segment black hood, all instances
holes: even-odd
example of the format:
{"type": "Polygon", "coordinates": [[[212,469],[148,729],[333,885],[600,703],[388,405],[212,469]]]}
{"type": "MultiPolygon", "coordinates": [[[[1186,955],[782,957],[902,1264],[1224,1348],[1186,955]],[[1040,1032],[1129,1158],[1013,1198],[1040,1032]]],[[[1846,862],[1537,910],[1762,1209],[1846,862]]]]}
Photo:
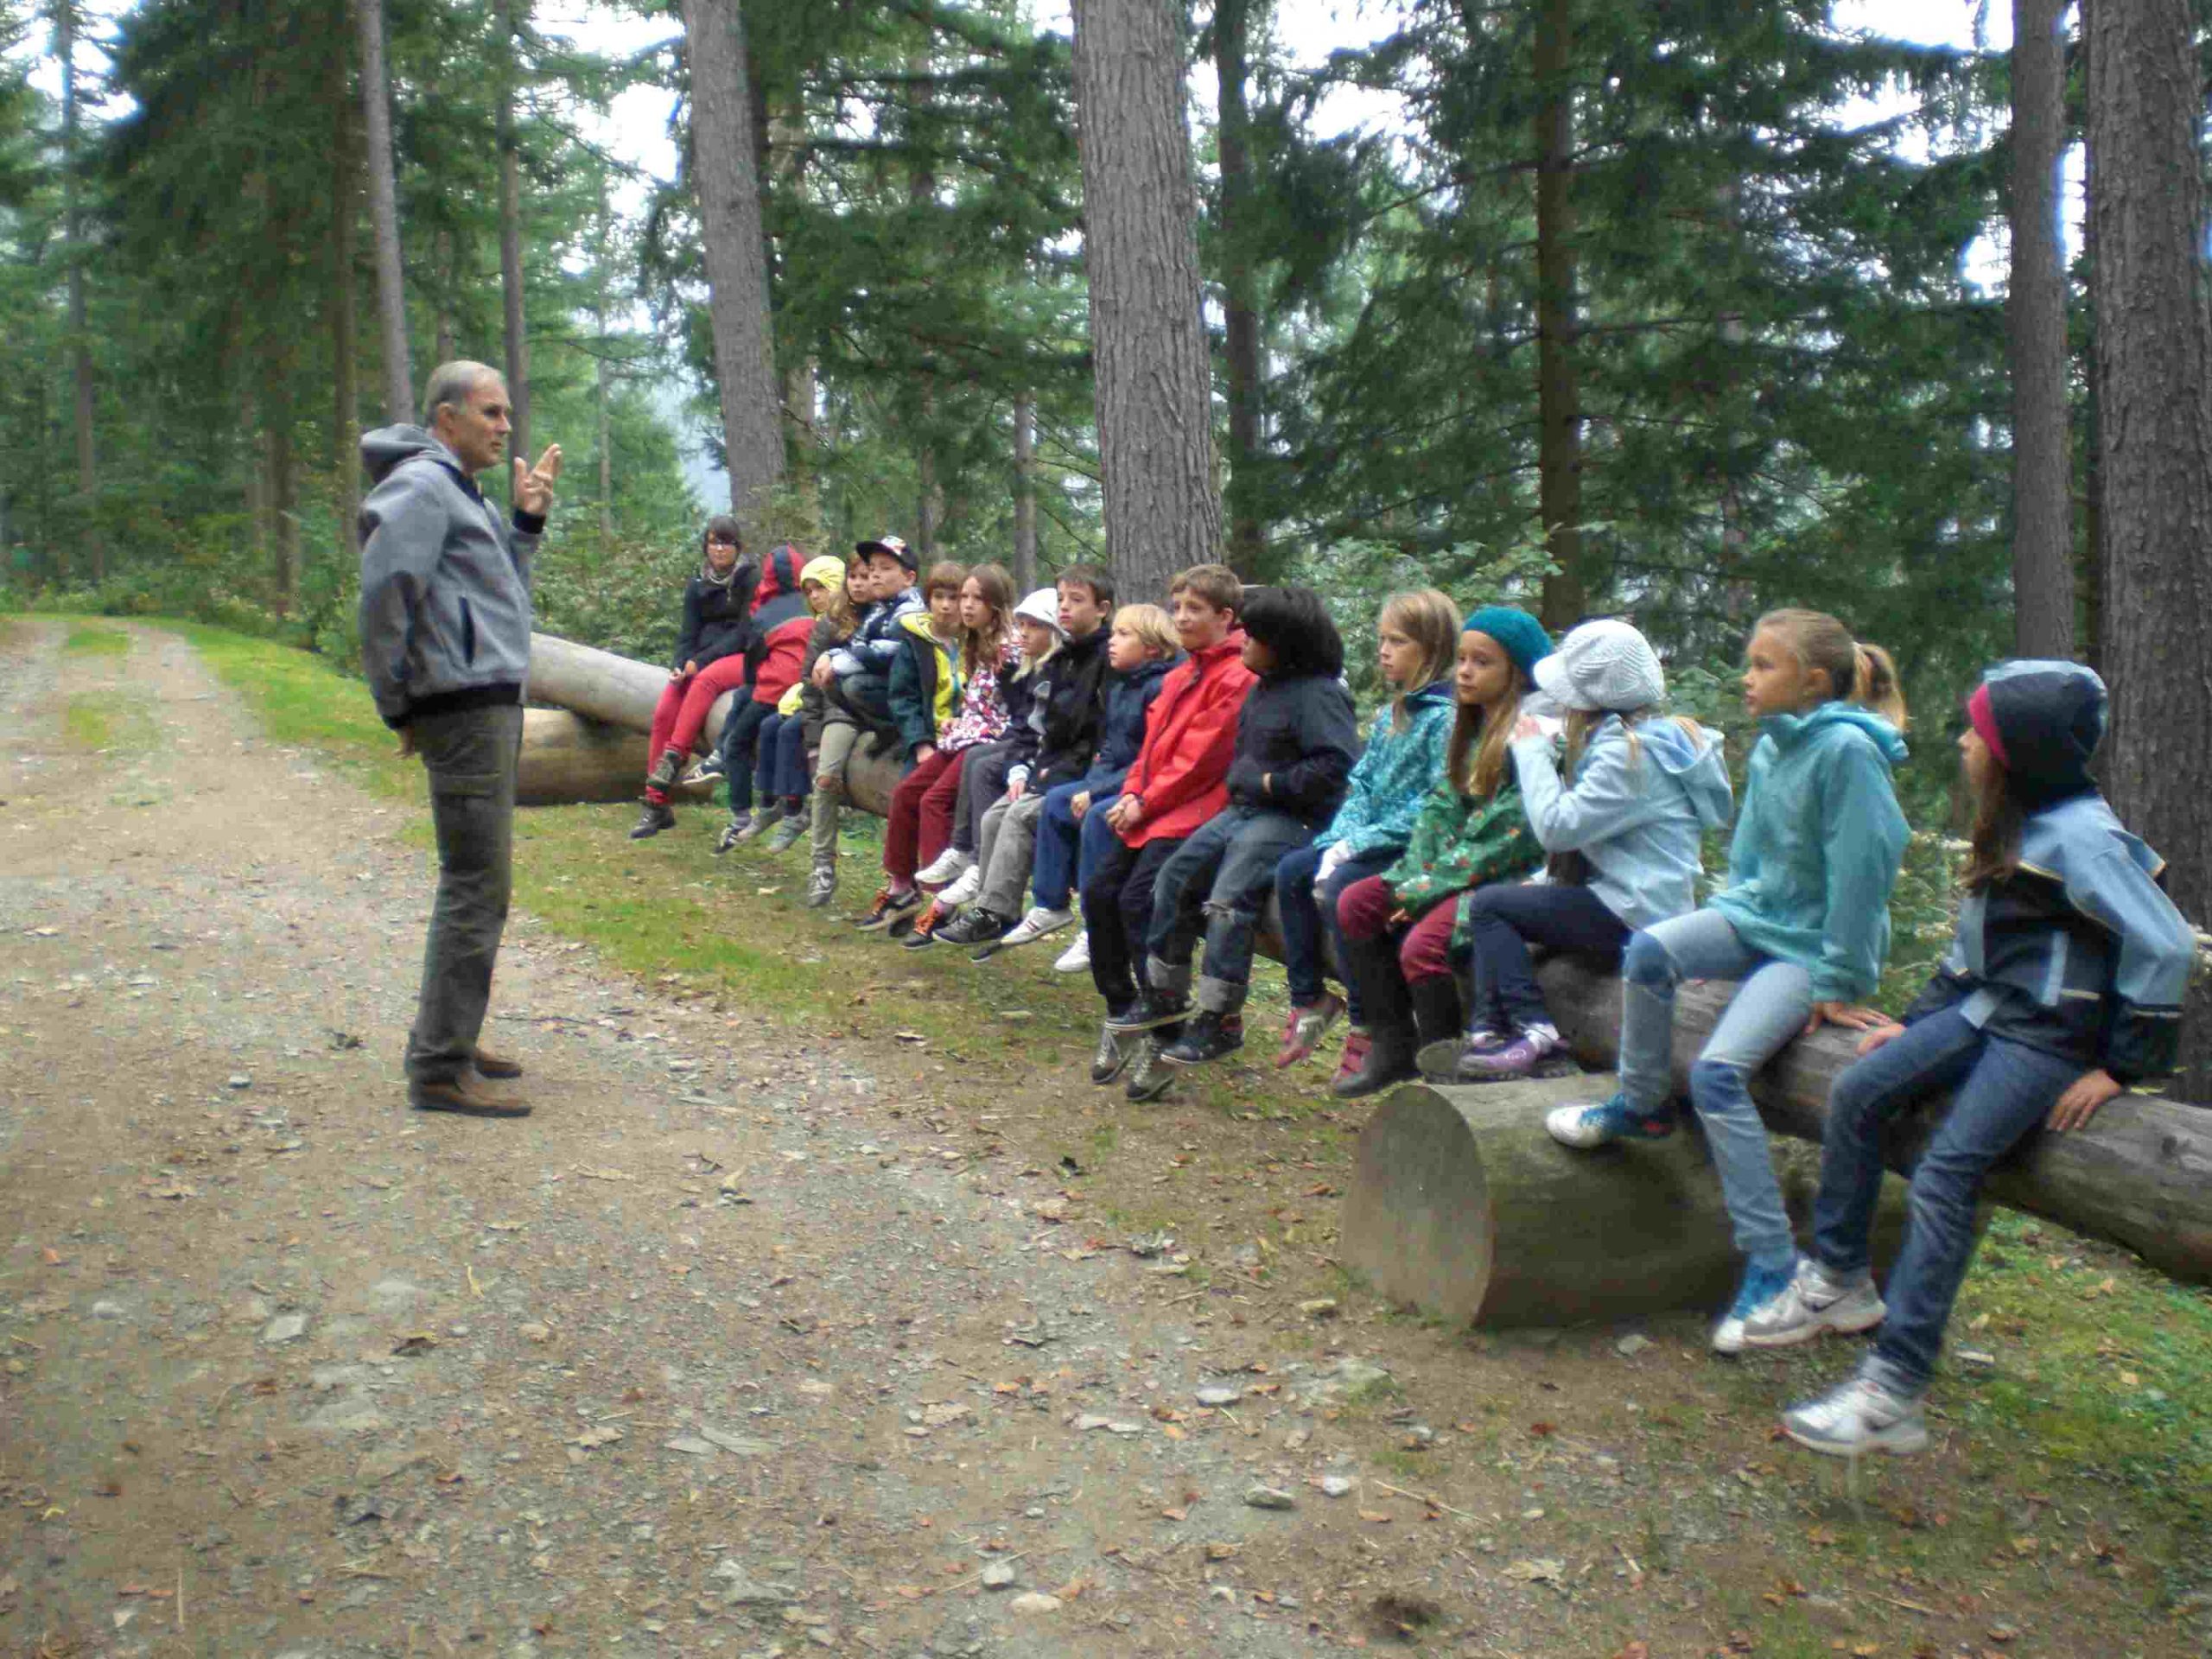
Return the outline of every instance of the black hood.
{"type": "Polygon", "coordinates": [[[1999,740],[1996,746],[2014,792],[2024,809],[2037,810],[2096,789],[2088,770],[2106,730],[2107,690],[2094,671],[2068,661],[2026,659],[2002,663],[1987,671],[1981,687],[1969,702],[1969,715],[1985,697],[1987,714],[1999,740]]]}

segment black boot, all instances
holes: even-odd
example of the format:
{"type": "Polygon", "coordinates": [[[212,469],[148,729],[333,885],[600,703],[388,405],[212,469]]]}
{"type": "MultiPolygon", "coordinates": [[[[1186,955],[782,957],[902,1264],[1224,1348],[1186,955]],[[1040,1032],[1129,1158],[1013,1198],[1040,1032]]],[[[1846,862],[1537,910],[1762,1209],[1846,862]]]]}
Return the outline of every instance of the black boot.
{"type": "Polygon", "coordinates": [[[668,804],[648,801],[644,804],[639,817],[630,832],[630,838],[635,840],[648,838],[674,826],[676,823],[676,816],[668,804]]]}
{"type": "Polygon", "coordinates": [[[1457,1042],[1462,1035],[1462,1013],[1457,984],[1450,975],[1408,981],[1408,994],[1412,1007],[1420,1045],[1445,1041],[1457,1042]]]}
{"type": "Polygon", "coordinates": [[[1332,1083],[1331,1092],[1339,1098],[1364,1097],[1418,1076],[1416,1033],[1410,1020],[1370,1021],[1370,1045],[1360,1069],[1332,1083]]]}

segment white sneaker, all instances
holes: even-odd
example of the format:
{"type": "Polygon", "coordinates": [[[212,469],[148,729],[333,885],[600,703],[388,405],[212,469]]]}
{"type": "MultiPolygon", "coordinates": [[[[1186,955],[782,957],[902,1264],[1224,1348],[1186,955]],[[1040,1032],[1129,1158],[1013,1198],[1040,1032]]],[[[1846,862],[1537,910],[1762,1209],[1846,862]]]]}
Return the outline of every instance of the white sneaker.
{"type": "Polygon", "coordinates": [[[934,860],[915,874],[916,883],[934,886],[954,881],[972,868],[975,861],[972,855],[949,846],[934,860]]]}
{"type": "Polygon", "coordinates": [[[1922,1399],[1900,1395],[1877,1381],[1862,1374],[1822,1397],[1785,1411],[1781,1420],[1786,1434],[1799,1444],[1826,1455],[1853,1459],[1872,1451],[1905,1456],[1925,1450],[1929,1439],[1922,1399]]]}
{"type": "Polygon", "coordinates": [[[1743,1344],[1753,1348],[1779,1348],[1805,1342],[1827,1331],[1850,1333],[1866,1331],[1881,1323],[1886,1309],[1870,1278],[1847,1286],[1834,1280],[1821,1264],[1809,1257],[1802,1259],[1788,1288],[1744,1320],[1743,1344]]]}
{"type": "Polygon", "coordinates": [[[968,904],[979,896],[984,873],[969,860],[958,879],[938,894],[938,900],[948,911],[968,904]]]}
{"type": "Polygon", "coordinates": [[[1766,1314],[1788,1292],[1794,1281],[1797,1263],[1794,1261],[1789,1268],[1764,1268],[1747,1261],[1734,1300],[1711,1334],[1711,1348],[1716,1353],[1732,1356],[1740,1353],[1745,1345],[1745,1331],[1750,1319],[1766,1314]]]}
{"type": "Polygon", "coordinates": [[[1080,932],[1073,944],[1053,963],[1053,970],[1058,973],[1071,974],[1087,971],[1090,964],[1090,954],[1087,931],[1080,932]]]}
{"type": "Polygon", "coordinates": [[[1072,911],[1065,909],[1050,909],[1033,906],[1020,920],[999,942],[1002,949],[1028,944],[1052,934],[1070,925],[1074,918],[1072,911]]]}

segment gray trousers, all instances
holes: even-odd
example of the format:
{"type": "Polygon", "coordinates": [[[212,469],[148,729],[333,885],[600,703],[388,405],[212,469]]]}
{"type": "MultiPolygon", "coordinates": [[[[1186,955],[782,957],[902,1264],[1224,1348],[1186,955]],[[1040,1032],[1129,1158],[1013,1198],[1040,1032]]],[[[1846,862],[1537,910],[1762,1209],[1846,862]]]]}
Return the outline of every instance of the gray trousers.
{"type": "Polygon", "coordinates": [[[978,861],[986,874],[977,898],[980,905],[997,916],[1018,918],[1023,913],[1022,894],[1032,869],[1038,825],[1043,811],[1043,792],[1033,787],[1017,800],[998,799],[984,811],[978,837],[978,861]]]}
{"type": "Polygon", "coordinates": [[[405,1071],[412,1082],[451,1082],[473,1066],[511,898],[513,809],[523,709],[509,704],[418,717],[410,728],[428,775],[440,871],[428,932],[416,1017],[405,1050],[405,1071]]]}

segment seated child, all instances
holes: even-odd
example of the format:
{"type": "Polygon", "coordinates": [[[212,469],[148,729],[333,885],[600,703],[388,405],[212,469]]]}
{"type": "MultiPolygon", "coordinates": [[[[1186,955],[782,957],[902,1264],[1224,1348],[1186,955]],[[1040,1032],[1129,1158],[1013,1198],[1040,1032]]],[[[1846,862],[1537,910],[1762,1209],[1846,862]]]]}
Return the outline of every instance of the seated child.
{"type": "Polygon", "coordinates": [[[1463,899],[1460,919],[1474,958],[1475,998],[1457,1075],[1465,1082],[1486,1082],[1527,1077],[1562,1045],[1534,975],[1529,944],[1587,957],[1611,973],[1630,934],[1694,909],[1702,832],[1726,825],[1733,801],[1719,743],[1693,721],[1658,718],[1652,710],[1665,694],[1657,659],[1640,634],[1624,622],[1604,620],[1574,629],[1539,670],[1539,679],[1567,709],[1565,766],[1574,783],[1563,786],[1549,736],[1526,715],[1516,727],[1510,752],[1529,825],[1552,861],[1548,880],[1483,886],[1463,899]]]}
{"type": "Polygon", "coordinates": [[[800,572],[800,585],[809,614],[778,626],[757,679],[772,685],[785,675],[785,630],[804,626],[797,658],[789,663],[789,682],[779,693],[773,711],[761,722],[756,741],[755,791],[766,804],[734,839],[726,830],[716,853],[769,831],[768,851],[781,853],[807,832],[810,786],[806,746],[809,693],[819,702],[819,695],[807,680],[814,661],[823,651],[848,637],[854,622],[846,564],[824,555],[809,561],[800,572]]]}
{"type": "Polygon", "coordinates": [[[1162,868],[1157,880],[1147,944],[1147,995],[1127,1014],[1109,1023],[1123,1033],[1179,1029],[1163,1046],[1162,1058],[1173,1065],[1197,1065],[1223,1058],[1239,1048],[1257,921],[1283,855],[1308,842],[1335,814],[1354,764],[1358,734],[1353,705],[1342,680],[1342,639],[1321,599],[1307,588],[1262,588],[1245,589],[1243,664],[1258,677],[1241,708],[1224,808],[1192,833],[1162,868]],[[1205,944],[1196,987],[1196,1017],[1183,1024],[1191,1009],[1192,956],[1202,931],[1205,944]]]}
{"type": "Polygon", "coordinates": [[[755,750],[759,734],[796,678],[814,619],[800,585],[804,556],[794,544],[786,543],[774,550],[763,563],[753,598],[750,638],[743,657],[751,694],[735,702],[725,723],[719,748],[720,772],[727,779],[731,817],[715,850],[724,853],[738,841],[765,831],[779,814],[775,802],[766,803],[757,819],[752,810],[755,750]]]}
{"type": "Polygon", "coordinates": [[[1899,1022],[1873,1027],[1831,1090],[1810,1256],[1799,1262],[1788,1290],[1746,1320],[1746,1345],[1779,1348],[1828,1331],[1882,1330],[1851,1382],[1783,1414],[1783,1430],[1800,1445],[1834,1456],[1917,1452],[1927,1442],[1923,1403],[1948,1320],[1975,1246],[1976,1198],[1987,1169],[2040,1125],[2061,1134],[2081,1127],[2126,1086],[2172,1070],[2196,947],[2192,929],[2161,890],[2163,861],[2119,823],[2088,770],[2105,729],[2106,690],[2091,671],[2067,661],[2013,661],[1992,668],[1967,702],[1968,728],[1959,742],[1975,817],[1955,940],[1939,971],[1899,1022]],[[1946,1090],[1954,1091],[1912,1175],[1906,1233],[1883,1299],[1871,1280],[1868,1239],[1884,1167],[1884,1132],[1895,1116],[1946,1090]]]}
{"type": "Polygon", "coordinates": [[[1166,1089],[1169,1075],[1159,1051],[1175,1033],[1126,1034],[1118,1023],[1137,1006],[1141,991],[1135,975],[1147,944],[1157,875],[1184,840],[1228,804],[1227,775],[1235,748],[1239,710],[1256,676],[1242,661],[1245,636],[1237,621],[1244,589],[1233,570],[1207,563],[1185,569],[1170,584],[1172,615],[1187,659],[1169,673],[1147,716],[1144,742],[1112,807],[1103,810],[1103,823],[1116,837],[1082,892],[1093,982],[1104,1002],[1106,1017],[1090,1075],[1096,1084],[1112,1083],[1141,1051],[1143,1060],[1126,1086],[1131,1099],[1151,1099],[1166,1089]]]}
{"type": "MultiPolygon", "coordinates": [[[[1175,632],[1166,611],[1152,604],[1122,606],[1115,614],[1107,645],[1109,674],[1096,749],[1088,771],[1079,779],[1054,785],[1046,792],[1032,871],[1033,907],[1048,918],[1071,912],[1071,903],[1115,838],[1106,826],[1104,810],[1116,798],[1124,775],[1142,746],[1147,716],[1167,672],[1179,656],[1175,632]]],[[[1078,931],[1077,939],[1052,964],[1058,973],[1089,970],[1088,934],[1078,931]]],[[[1010,933],[1003,944],[1020,943],[1010,933]]]]}
{"type": "Polygon", "coordinates": [[[1745,1265],[1737,1296],[1712,1333],[1716,1353],[1740,1352],[1747,1318],[1789,1288],[1797,1250],[1748,1079],[1792,1039],[1825,1022],[1865,1029],[1888,1022],[1854,1001],[1874,990],[1891,938],[1888,900],[1910,831],[1894,798],[1892,768],[1907,753],[1899,735],[1906,714],[1893,663],[1879,649],[1858,644],[1838,620],[1821,613],[1781,609],[1759,619],[1748,645],[1745,700],[1763,733],[1750,758],[1726,886],[1702,908],[1634,934],[1624,952],[1619,1089],[1607,1102],[1555,1109],[1546,1127],[1562,1144],[1586,1149],[1623,1139],[1662,1139],[1674,1130],[1671,1023],[1675,988],[1686,979],[1738,981],[1734,995],[1690,1071],[1691,1091],[1745,1265]]]}
{"type": "Polygon", "coordinates": [[[973,959],[983,961],[1001,946],[1027,943],[1067,925],[1073,915],[1064,905],[1057,912],[1033,908],[1017,922],[1023,889],[1029,882],[1037,832],[1049,790],[1080,777],[1092,759],[1103,709],[1112,582],[1103,569],[1078,565],[1062,574],[1050,593],[1062,644],[1040,663],[1033,677],[1029,715],[1020,729],[1011,733],[1006,791],[983,814],[978,841],[978,864],[986,871],[976,901],[943,937],[950,942],[976,944],[973,959]]]}
{"type": "Polygon", "coordinates": [[[1287,854],[1278,866],[1275,883],[1286,974],[1292,1005],[1274,1063],[1281,1069],[1308,1057],[1339,1015],[1348,1013],[1354,1027],[1365,1024],[1361,1008],[1329,993],[1324,984],[1323,939],[1333,946],[1339,974],[1347,973],[1337,925],[1338,901],[1346,886],[1389,869],[1403,852],[1420,805],[1440,779],[1453,715],[1451,680],[1460,619],[1449,596],[1433,588],[1394,594],[1386,601],[1378,620],[1378,664],[1392,701],[1376,717],[1367,745],[1349,779],[1345,798],[1329,825],[1306,846],[1287,854]]]}
{"type": "Polygon", "coordinates": [[[686,583],[680,629],[669,680],[657,702],[650,735],[643,809],[629,836],[642,840],[674,826],[676,819],[669,797],[715,703],[724,693],[744,683],[752,594],[759,573],[757,565],[741,562],[741,541],[736,520],[724,514],[711,518],[703,535],[701,568],[686,583]]]}
{"type": "Polygon", "coordinates": [[[920,593],[908,583],[915,570],[915,557],[901,538],[890,536],[856,544],[855,556],[867,571],[866,601],[849,639],[817,657],[809,680],[822,694],[824,711],[815,767],[811,834],[813,861],[807,903],[816,908],[830,903],[836,890],[837,828],[844,771],[853,751],[865,734],[891,742],[896,732],[889,715],[888,667],[899,652],[899,620],[924,608],[920,593]]]}

